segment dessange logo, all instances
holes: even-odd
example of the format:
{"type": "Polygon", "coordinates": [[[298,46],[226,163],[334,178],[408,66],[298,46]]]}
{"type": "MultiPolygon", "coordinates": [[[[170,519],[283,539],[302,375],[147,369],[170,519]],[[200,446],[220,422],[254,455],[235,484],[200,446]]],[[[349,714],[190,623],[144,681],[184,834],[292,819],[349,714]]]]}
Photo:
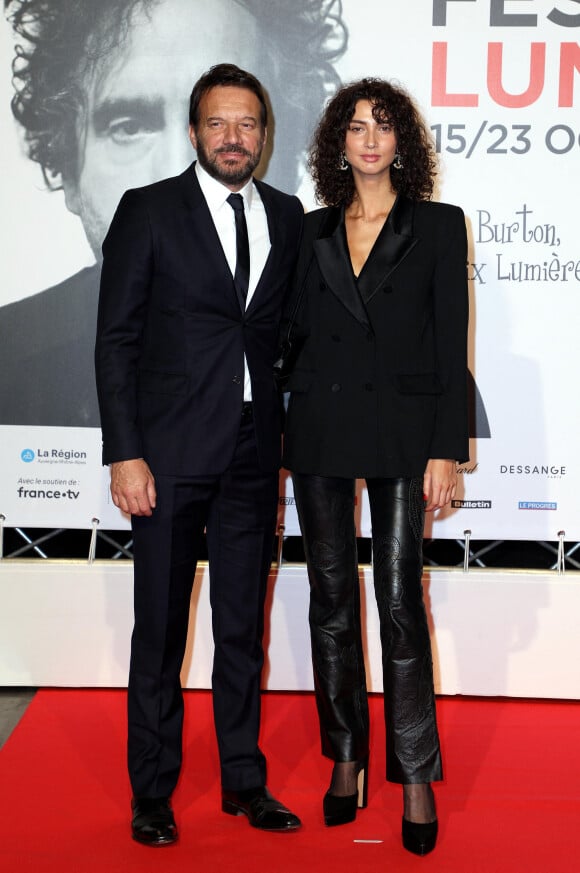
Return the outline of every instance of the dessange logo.
{"type": "Polygon", "coordinates": [[[565,465],[543,464],[501,464],[499,468],[500,475],[535,476],[550,478],[563,478],[567,473],[567,469],[565,465]]]}

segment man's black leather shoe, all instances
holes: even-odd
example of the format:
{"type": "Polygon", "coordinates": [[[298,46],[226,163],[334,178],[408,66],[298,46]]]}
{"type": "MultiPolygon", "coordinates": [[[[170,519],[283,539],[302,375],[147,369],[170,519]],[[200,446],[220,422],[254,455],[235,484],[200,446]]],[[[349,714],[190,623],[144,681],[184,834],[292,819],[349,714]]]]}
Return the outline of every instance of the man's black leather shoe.
{"type": "Polygon", "coordinates": [[[133,798],[132,805],[133,816],[131,825],[133,839],[142,844],[155,847],[169,845],[175,842],[178,836],[173,813],[167,796],[159,798],[133,798]]]}
{"type": "Polygon", "coordinates": [[[301,820],[271,795],[267,788],[261,787],[239,791],[222,791],[222,811],[232,815],[246,815],[250,824],[254,827],[270,831],[290,831],[295,830],[301,826],[301,820]]]}

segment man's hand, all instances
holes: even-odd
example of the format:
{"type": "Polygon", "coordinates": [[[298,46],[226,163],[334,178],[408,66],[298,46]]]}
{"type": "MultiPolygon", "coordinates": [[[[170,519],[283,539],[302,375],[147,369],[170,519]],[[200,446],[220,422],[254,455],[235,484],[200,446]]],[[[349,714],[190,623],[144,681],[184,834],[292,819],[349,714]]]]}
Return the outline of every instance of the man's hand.
{"type": "Polygon", "coordinates": [[[456,493],[457,479],[456,464],[454,460],[442,459],[430,459],[427,464],[423,480],[424,498],[426,502],[425,509],[429,511],[442,508],[452,500],[456,493]]]}
{"type": "Polygon", "coordinates": [[[142,459],[132,459],[113,463],[110,466],[111,484],[110,489],[114,504],[125,513],[140,516],[151,516],[156,504],[156,492],[154,478],[147,463],[142,459]]]}

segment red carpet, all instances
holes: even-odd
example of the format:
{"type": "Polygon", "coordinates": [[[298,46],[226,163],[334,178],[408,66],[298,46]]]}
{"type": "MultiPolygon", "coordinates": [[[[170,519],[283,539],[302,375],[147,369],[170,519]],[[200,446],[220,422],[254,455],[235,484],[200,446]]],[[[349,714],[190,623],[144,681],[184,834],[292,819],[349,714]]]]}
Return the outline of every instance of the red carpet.
{"type": "Polygon", "coordinates": [[[352,825],[326,830],[321,819],[321,801],[331,767],[319,754],[314,700],[310,694],[268,694],[264,696],[263,747],[269,759],[269,786],[304,819],[301,832],[270,836],[249,827],[245,819],[223,815],[220,810],[217,759],[208,693],[187,693],[184,772],[173,802],[181,837],[177,845],[161,849],[144,848],[130,840],[128,823],[130,791],[125,773],[125,694],[121,691],[40,690],[0,754],[1,872],[117,873],[121,871],[262,873],[355,873],[424,870],[469,873],[576,873],[580,868],[580,756],[580,705],[576,703],[443,699],[437,704],[447,777],[437,790],[441,838],[434,854],[417,859],[400,846],[400,788],[383,782],[384,762],[381,697],[370,700],[373,727],[369,806],[352,825]]]}

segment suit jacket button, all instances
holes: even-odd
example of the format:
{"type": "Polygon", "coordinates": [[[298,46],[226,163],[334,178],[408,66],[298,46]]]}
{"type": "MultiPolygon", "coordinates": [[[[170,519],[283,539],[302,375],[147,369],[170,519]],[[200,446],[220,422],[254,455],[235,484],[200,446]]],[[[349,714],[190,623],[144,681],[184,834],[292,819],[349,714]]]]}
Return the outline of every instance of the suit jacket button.
{"type": "Polygon", "coordinates": [[[241,384],[241,380],[240,376],[237,376],[237,375],[233,377],[232,382],[237,385],[241,384]]]}
{"type": "Polygon", "coordinates": [[[366,338],[368,342],[372,342],[374,339],[374,335],[370,332],[368,332],[366,336],[366,338]]]}
{"type": "Polygon", "coordinates": [[[321,281],[319,287],[320,291],[325,291],[327,287],[325,282],[321,281]]]}
{"type": "Polygon", "coordinates": [[[340,391],[341,389],[341,385],[337,383],[334,383],[331,387],[331,391],[335,393],[340,391]]]}
{"type": "Polygon", "coordinates": [[[335,334],[331,337],[334,342],[340,342],[341,340],[340,336],[335,334]]]}

